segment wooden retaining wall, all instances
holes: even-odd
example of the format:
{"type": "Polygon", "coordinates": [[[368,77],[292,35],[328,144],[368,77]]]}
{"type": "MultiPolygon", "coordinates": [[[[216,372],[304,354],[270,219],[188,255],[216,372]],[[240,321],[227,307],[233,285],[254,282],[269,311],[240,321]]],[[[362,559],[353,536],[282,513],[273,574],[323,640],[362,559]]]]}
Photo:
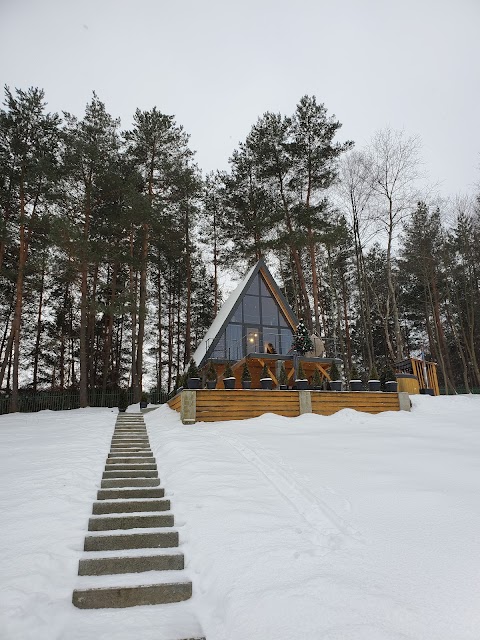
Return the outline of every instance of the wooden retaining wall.
{"type": "Polygon", "coordinates": [[[197,392],[196,411],[196,421],[237,420],[260,416],[265,413],[275,413],[279,415],[291,417],[300,415],[298,393],[286,391],[238,390],[209,390],[197,392]]]}
{"type": "Polygon", "coordinates": [[[181,411],[181,393],[176,394],[171,400],[168,401],[168,405],[173,409],[179,412],[181,411]]]}
{"type": "Polygon", "coordinates": [[[399,411],[410,406],[408,394],[368,392],[279,391],[245,390],[218,390],[184,390],[168,402],[171,408],[181,413],[183,423],[206,422],[246,419],[259,416],[265,413],[272,413],[293,418],[303,413],[312,413],[328,416],[344,408],[349,408],[374,414],[384,411],[399,411]]]}
{"type": "Polygon", "coordinates": [[[398,393],[368,392],[311,392],[312,412],[319,415],[330,415],[342,409],[347,408],[369,413],[374,414],[386,411],[398,411],[400,410],[398,393]]]}

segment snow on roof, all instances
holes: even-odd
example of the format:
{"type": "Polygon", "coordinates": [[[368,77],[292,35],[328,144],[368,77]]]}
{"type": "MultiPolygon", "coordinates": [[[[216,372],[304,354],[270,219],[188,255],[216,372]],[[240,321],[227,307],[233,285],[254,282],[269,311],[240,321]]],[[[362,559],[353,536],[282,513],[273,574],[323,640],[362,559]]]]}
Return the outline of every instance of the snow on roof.
{"type": "Polygon", "coordinates": [[[223,325],[227,319],[244,290],[257,266],[258,265],[254,265],[224,303],[218,313],[209,329],[193,354],[193,358],[198,367],[205,356],[214,339],[220,331],[223,325]]]}

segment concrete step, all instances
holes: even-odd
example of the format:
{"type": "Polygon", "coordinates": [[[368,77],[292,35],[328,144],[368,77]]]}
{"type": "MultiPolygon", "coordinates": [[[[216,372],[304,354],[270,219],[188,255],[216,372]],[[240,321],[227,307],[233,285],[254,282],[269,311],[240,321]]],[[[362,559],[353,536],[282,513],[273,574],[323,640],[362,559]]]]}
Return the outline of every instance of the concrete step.
{"type": "Polygon", "coordinates": [[[118,421],[117,419],[115,426],[116,427],[123,427],[128,428],[132,427],[137,428],[147,428],[143,419],[140,420],[118,421]]]}
{"type": "Polygon", "coordinates": [[[114,470],[115,471],[105,471],[102,476],[103,479],[114,478],[137,478],[141,477],[148,478],[158,477],[158,473],[157,470],[119,470],[118,471],[114,470]]]}
{"type": "Polygon", "coordinates": [[[79,564],[79,569],[78,574],[83,576],[92,575],[106,575],[126,573],[136,573],[148,571],[159,571],[180,570],[184,569],[184,558],[183,554],[172,554],[166,555],[161,555],[129,556],[124,557],[96,558],[80,559],[79,564]]]}
{"type": "Polygon", "coordinates": [[[117,453],[121,451],[152,451],[148,442],[113,442],[110,446],[110,453],[117,453]]]}
{"type": "Polygon", "coordinates": [[[136,428],[130,427],[116,427],[114,433],[113,431],[113,435],[127,435],[134,434],[138,433],[140,436],[147,435],[148,435],[147,430],[145,429],[139,429],[137,426],[136,428]]]}
{"type": "Polygon", "coordinates": [[[87,589],[74,589],[72,601],[75,606],[79,608],[89,609],[110,608],[123,608],[141,605],[148,605],[178,602],[189,599],[192,594],[192,586],[190,581],[182,583],[168,583],[122,587],[111,587],[87,589]]]}
{"type": "Polygon", "coordinates": [[[144,430],[143,432],[138,430],[133,431],[131,430],[123,430],[121,431],[115,430],[113,434],[112,433],[112,438],[129,438],[127,437],[143,438],[147,437],[148,439],[148,435],[144,430]]]}
{"type": "Polygon", "coordinates": [[[121,534],[99,535],[85,536],[84,551],[96,551],[111,550],[149,548],[177,547],[179,541],[178,532],[174,531],[163,531],[159,532],[131,533],[121,534]]]}
{"type": "Polygon", "coordinates": [[[130,458],[144,459],[150,462],[155,462],[152,451],[143,449],[137,450],[120,449],[116,449],[109,451],[109,456],[106,461],[106,464],[110,464],[110,460],[115,460],[119,457],[130,458]],[[146,456],[141,454],[147,454],[146,456]]]}
{"type": "Polygon", "coordinates": [[[170,527],[174,526],[174,518],[172,514],[152,515],[140,515],[102,516],[90,518],[88,528],[89,531],[108,531],[144,528],[165,527],[170,527]]]}
{"type": "Polygon", "coordinates": [[[150,445],[148,441],[144,442],[135,442],[128,441],[124,442],[111,442],[111,450],[116,450],[129,449],[136,448],[142,450],[150,451],[151,449],[150,445]]]}
{"type": "Polygon", "coordinates": [[[139,464],[143,463],[148,464],[156,464],[156,460],[153,456],[147,457],[140,457],[133,455],[125,454],[121,456],[114,456],[107,458],[106,462],[106,466],[110,466],[118,464],[139,464]]]}
{"type": "Polygon", "coordinates": [[[139,455],[134,452],[132,453],[127,453],[119,454],[117,453],[109,454],[107,458],[105,463],[106,465],[125,464],[139,464],[143,463],[148,464],[156,464],[156,460],[153,454],[145,455],[139,455]]]}
{"type": "Polygon", "coordinates": [[[111,442],[111,449],[130,449],[134,448],[146,450],[151,450],[150,445],[148,441],[142,442],[134,442],[130,441],[120,442],[111,442]]]}
{"type": "Polygon", "coordinates": [[[148,438],[148,434],[146,432],[136,431],[116,431],[112,434],[112,438],[148,438]]]}
{"type": "MultiPolygon", "coordinates": [[[[128,457],[146,458],[152,458],[152,457],[151,453],[147,452],[140,452],[138,455],[128,457]]],[[[118,458],[127,457],[129,456],[123,456],[119,451],[111,453],[108,454],[108,458],[118,458]]]]}
{"type": "Polygon", "coordinates": [[[110,479],[101,481],[101,488],[112,488],[135,487],[156,487],[160,485],[160,480],[157,478],[129,478],[125,479],[119,478],[121,479],[110,479]]]}
{"type": "Polygon", "coordinates": [[[113,501],[104,501],[94,502],[92,513],[95,515],[101,515],[109,513],[150,512],[167,511],[171,509],[170,500],[160,500],[148,498],[143,500],[134,500],[136,499],[113,501]]]}
{"type": "Polygon", "coordinates": [[[137,463],[140,461],[147,463],[156,463],[155,457],[153,456],[153,452],[143,451],[127,451],[123,450],[109,453],[105,463],[107,465],[116,464],[116,461],[124,459],[129,463],[137,463]],[[148,455],[141,455],[146,453],[148,455]]]}
{"type": "Polygon", "coordinates": [[[128,437],[124,437],[120,438],[116,437],[112,438],[111,443],[112,444],[117,444],[121,445],[126,444],[149,445],[149,439],[147,438],[133,438],[129,436],[128,437]]]}
{"type": "Polygon", "coordinates": [[[138,488],[136,489],[102,489],[97,492],[97,500],[129,499],[146,498],[164,498],[164,488],[138,488]]]}
{"type": "Polygon", "coordinates": [[[146,464],[115,464],[109,465],[108,463],[105,467],[105,471],[124,470],[157,470],[157,464],[146,464]]]}
{"type": "Polygon", "coordinates": [[[143,440],[148,439],[148,435],[145,431],[144,433],[138,431],[132,432],[119,432],[115,431],[112,435],[112,439],[126,439],[143,440]]]}
{"type": "Polygon", "coordinates": [[[151,451],[149,443],[143,443],[145,444],[139,443],[112,443],[110,448],[110,452],[116,453],[123,450],[131,451],[132,450],[137,450],[147,452],[151,451]]]}
{"type": "Polygon", "coordinates": [[[115,432],[120,430],[125,431],[146,431],[147,428],[144,422],[129,422],[128,424],[124,422],[115,424],[115,432]]]}
{"type": "Polygon", "coordinates": [[[117,452],[123,450],[128,450],[137,449],[143,451],[151,451],[150,443],[146,442],[144,443],[126,442],[124,443],[112,442],[110,448],[110,452],[117,452]]]}
{"type": "Polygon", "coordinates": [[[129,422],[120,422],[119,424],[118,420],[115,425],[115,429],[131,429],[129,430],[135,429],[142,430],[146,431],[146,426],[144,422],[143,421],[129,422]]]}

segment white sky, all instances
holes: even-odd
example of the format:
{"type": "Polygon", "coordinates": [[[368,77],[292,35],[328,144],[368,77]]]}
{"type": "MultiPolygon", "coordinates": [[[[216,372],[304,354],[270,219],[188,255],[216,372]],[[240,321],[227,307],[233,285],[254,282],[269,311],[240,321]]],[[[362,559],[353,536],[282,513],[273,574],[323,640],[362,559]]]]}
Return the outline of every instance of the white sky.
{"type": "Polygon", "coordinates": [[[121,117],[123,127],[130,127],[133,110],[157,107],[166,114],[173,114],[191,136],[191,147],[197,151],[197,162],[204,171],[227,167],[227,160],[238,141],[243,140],[258,117],[267,110],[291,114],[302,94],[314,94],[343,124],[338,140],[353,139],[360,149],[378,128],[388,125],[422,137],[425,168],[432,182],[439,182],[442,195],[472,192],[480,179],[480,129],[478,125],[480,98],[480,0],[236,0],[9,0],[0,0],[0,83],[15,87],[42,86],[51,111],[68,110],[80,116],[94,89],[113,115],[121,117]]]}

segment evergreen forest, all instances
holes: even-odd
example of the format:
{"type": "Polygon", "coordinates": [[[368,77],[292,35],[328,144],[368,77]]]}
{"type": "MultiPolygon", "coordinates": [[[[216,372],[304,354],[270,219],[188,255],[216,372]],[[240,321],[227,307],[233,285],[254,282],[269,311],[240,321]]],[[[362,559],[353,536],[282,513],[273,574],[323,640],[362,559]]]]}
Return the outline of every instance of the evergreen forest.
{"type": "Polygon", "coordinates": [[[80,407],[89,406],[89,393],[129,388],[136,403],[144,391],[171,391],[222,303],[221,281],[225,274],[236,278],[263,256],[299,318],[326,341],[327,355],[343,358],[345,379],[352,370],[369,371],[374,364],[380,370],[419,352],[438,363],[440,383],[446,393],[469,392],[480,388],[480,198],[477,192],[442,200],[424,185],[421,146],[417,138],[389,129],[380,130],[363,149],[341,137],[341,124],[314,96],[302,96],[292,114],[263,113],[232,152],[228,170],[202,174],[182,124],[155,108],[135,112],[131,129],[124,131],[95,92],[82,117],[67,113],[50,113],[42,89],[6,89],[0,116],[0,394],[10,397],[10,411],[18,410],[20,394],[72,390],[79,393],[80,407]]]}

